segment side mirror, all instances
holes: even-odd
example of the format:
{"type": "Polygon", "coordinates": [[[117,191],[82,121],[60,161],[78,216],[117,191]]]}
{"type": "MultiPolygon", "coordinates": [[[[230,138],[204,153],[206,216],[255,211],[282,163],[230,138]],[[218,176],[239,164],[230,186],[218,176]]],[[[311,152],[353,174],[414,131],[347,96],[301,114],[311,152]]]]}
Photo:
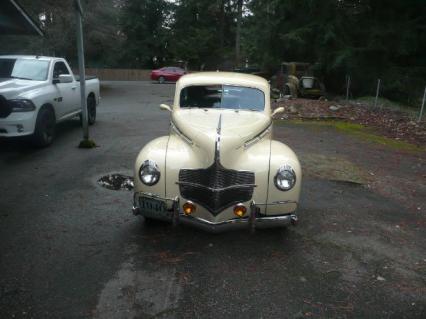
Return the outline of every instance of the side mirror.
{"type": "Polygon", "coordinates": [[[271,116],[272,117],[273,117],[278,114],[283,113],[285,111],[284,107],[280,107],[276,109],[275,109],[271,116]]]}
{"type": "Polygon", "coordinates": [[[172,112],[172,109],[169,105],[165,104],[161,104],[160,107],[160,109],[170,111],[168,112],[172,112]]]}
{"type": "Polygon", "coordinates": [[[62,83],[72,83],[73,81],[74,80],[72,75],[68,74],[62,74],[60,75],[59,76],[59,82],[62,83]]]}

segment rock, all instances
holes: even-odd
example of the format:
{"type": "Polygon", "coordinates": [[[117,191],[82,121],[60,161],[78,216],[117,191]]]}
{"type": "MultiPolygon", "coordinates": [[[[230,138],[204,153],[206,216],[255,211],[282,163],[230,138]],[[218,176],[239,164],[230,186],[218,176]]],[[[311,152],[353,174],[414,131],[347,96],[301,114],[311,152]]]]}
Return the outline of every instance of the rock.
{"type": "Polygon", "coordinates": [[[294,105],[290,105],[288,109],[290,113],[298,113],[298,108],[294,105]]]}
{"type": "Polygon", "coordinates": [[[328,108],[332,111],[337,111],[343,107],[344,106],[338,105],[332,105],[328,108]]]}
{"type": "Polygon", "coordinates": [[[377,276],[376,280],[377,279],[379,281],[385,281],[386,279],[385,278],[381,276],[377,276]]]}

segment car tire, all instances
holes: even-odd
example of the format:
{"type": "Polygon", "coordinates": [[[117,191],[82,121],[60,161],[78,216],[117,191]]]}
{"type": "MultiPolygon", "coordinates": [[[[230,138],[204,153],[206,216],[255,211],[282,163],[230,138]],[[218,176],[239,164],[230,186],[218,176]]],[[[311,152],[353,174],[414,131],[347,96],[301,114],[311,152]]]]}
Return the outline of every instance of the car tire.
{"type": "Polygon", "coordinates": [[[158,80],[158,81],[160,84],[164,84],[165,82],[165,78],[162,76],[160,76],[158,80]]]}
{"type": "Polygon", "coordinates": [[[94,97],[92,95],[88,97],[87,101],[88,117],[88,121],[89,125],[91,125],[95,124],[96,120],[96,101],[94,97]]]}
{"type": "MultiPolygon", "coordinates": [[[[96,102],[94,97],[93,96],[89,96],[87,100],[88,119],[88,123],[89,125],[93,125],[96,121],[96,102]]],[[[80,123],[81,125],[83,124],[83,120],[82,113],[79,114],[80,123]]]]}
{"type": "Polygon", "coordinates": [[[38,147],[47,147],[52,143],[55,136],[56,120],[54,113],[52,109],[48,107],[42,107],[39,112],[37,116],[35,129],[34,133],[32,137],[33,144],[38,147]]]}
{"type": "Polygon", "coordinates": [[[291,92],[289,86],[286,85],[284,91],[284,95],[291,95],[291,92]]]}

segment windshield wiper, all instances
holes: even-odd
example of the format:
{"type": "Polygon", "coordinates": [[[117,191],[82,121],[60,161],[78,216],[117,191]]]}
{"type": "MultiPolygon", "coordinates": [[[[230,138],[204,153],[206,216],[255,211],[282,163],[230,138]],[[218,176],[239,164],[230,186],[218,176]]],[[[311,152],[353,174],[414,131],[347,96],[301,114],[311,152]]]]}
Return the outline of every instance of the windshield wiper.
{"type": "Polygon", "coordinates": [[[22,77],[12,76],[10,77],[16,79],[28,80],[32,80],[34,79],[22,77]]]}

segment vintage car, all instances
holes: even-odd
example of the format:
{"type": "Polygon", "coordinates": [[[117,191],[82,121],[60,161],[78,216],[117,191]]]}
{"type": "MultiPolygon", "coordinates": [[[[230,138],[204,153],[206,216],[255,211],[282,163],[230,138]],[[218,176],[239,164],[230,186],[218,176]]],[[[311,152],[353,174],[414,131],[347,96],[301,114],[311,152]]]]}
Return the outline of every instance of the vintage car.
{"type": "Polygon", "coordinates": [[[217,72],[201,72],[183,76],[177,83],[173,106],[163,104],[159,107],[171,113],[170,132],[168,136],[159,137],[145,145],[137,157],[135,167],[133,213],[149,219],[156,219],[197,226],[203,229],[215,232],[229,229],[242,228],[252,229],[285,226],[297,223],[296,211],[298,204],[301,185],[301,169],[297,156],[288,146],[272,139],[272,116],[283,111],[283,107],[271,112],[269,83],[261,77],[237,73],[217,72]]]}

